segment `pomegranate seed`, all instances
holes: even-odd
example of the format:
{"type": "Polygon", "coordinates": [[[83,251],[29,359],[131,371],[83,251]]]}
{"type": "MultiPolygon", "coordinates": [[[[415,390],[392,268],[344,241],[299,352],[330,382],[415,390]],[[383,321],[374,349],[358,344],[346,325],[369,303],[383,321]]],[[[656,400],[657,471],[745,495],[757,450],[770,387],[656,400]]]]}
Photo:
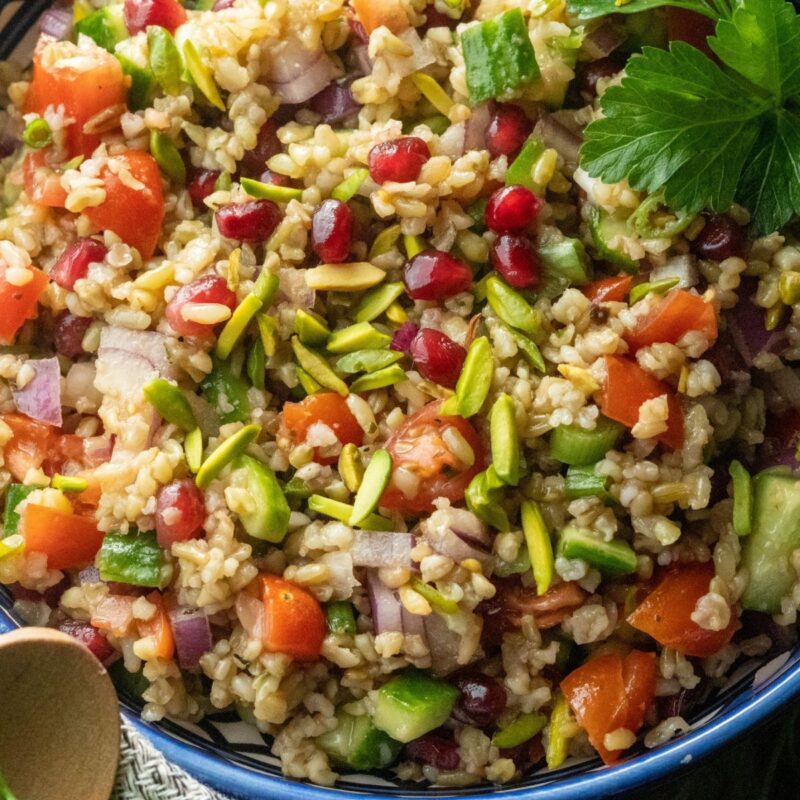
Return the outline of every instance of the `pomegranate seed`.
{"type": "Polygon", "coordinates": [[[517,154],[532,131],[534,125],[525,114],[522,108],[514,104],[505,103],[496,105],[486,133],[487,148],[493,158],[503,155],[511,158],[517,154]]]}
{"type": "Polygon", "coordinates": [[[371,150],[368,157],[368,165],[371,178],[377,183],[381,184],[387,181],[404,182],[417,180],[423,166],[430,159],[430,152],[427,143],[418,137],[404,137],[375,145],[371,150]]]}
{"type": "Polygon", "coordinates": [[[197,209],[208,210],[203,201],[215,191],[215,186],[220,174],[218,170],[208,170],[204,169],[196,172],[187,185],[187,189],[194,205],[197,209]]]}
{"type": "Polygon", "coordinates": [[[174,34],[176,28],[186,22],[187,16],[185,10],[177,0],[125,0],[124,7],[124,19],[125,25],[131,35],[145,31],[148,26],[161,26],[174,34]]]}
{"type": "Polygon", "coordinates": [[[398,330],[394,332],[390,345],[390,349],[407,354],[409,354],[412,341],[416,336],[419,330],[418,326],[411,322],[405,322],[398,330]]]}
{"type": "Polygon", "coordinates": [[[517,234],[501,234],[492,245],[491,254],[491,261],[494,269],[498,271],[512,287],[519,289],[531,288],[539,283],[541,269],[539,257],[531,242],[527,237],[517,234]]]}
{"type": "Polygon", "coordinates": [[[453,18],[430,6],[425,10],[426,20],[421,29],[426,31],[434,27],[445,27],[452,30],[461,22],[461,18],[453,18]]]}
{"type": "Polygon", "coordinates": [[[281,144],[277,136],[277,125],[274,119],[268,119],[260,129],[255,147],[245,153],[238,165],[239,175],[246,177],[255,177],[263,173],[267,160],[281,151],[281,144]]]}
{"type": "Polygon", "coordinates": [[[278,186],[287,187],[292,186],[292,181],[288,177],[272,171],[268,169],[265,169],[258,178],[259,182],[271,184],[278,186]]]}
{"type": "Polygon", "coordinates": [[[453,740],[441,734],[432,732],[412,741],[407,744],[405,749],[407,757],[414,761],[430,765],[443,770],[456,770],[460,763],[460,756],[458,746],[453,740]]]}
{"type": "Polygon", "coordinates": [[[431,328],[426,328],[419,331],[411,343],[409,353],[417,368],[424,378],[440,385],[450,388],[454,388],[461,372],[466,354],[466,350],[443,333],[431,328]]]}
{"type": "Polygon", "coordinates": [[[232,311],[236,305],[236,295],[228,287],[224,278],[216,275],[205,275],[191,283],[180,288],[166,306],[165,314],[170,325],[178,335],[200,337],[205,336],[212,332],[214,326],[186,320],[181,313],[184,306],[188,303],[213,303],[227,305],[232,311]]]}
{"type": "Polygon", "coordinates": [[[51,270],[50,275],[54,282],[65,289],[72,290],[76,281],[85,278],[90,264],[102,262],[109,251],[103,243],[91,238],[81,238],[67,247],[51,270]]]}
{"type": "Polygon", "coordinates": [[[322,203],[313,215],[312,224],[312,245],[315,252],[321,261],[328,263],[340,263],[346,261],[350,250],[352,239],[354,220],[352,211],[346,203],[333,199],[328,199],[322,203]]]}
{"type": "Polygon", "coordinates": [[[38,602],[43,601],[52,608],[56,608],[59,604],[61,596],[71,585],[69,578],[65,576],[61,581],[41,592],[26,588],[18,583],[13,583],[8,586],[14,600],[27,600],[33,602],[38,602]]]}
{"type": "Polygon", "coordinates": [[[590,102],[597,96],[597,84],[600,79],[614,76],[624,68],[624,63],[623,65],[617,57],[609,56],[589,63],[582,72],[579,79],[580,92],[585,99],[590,102]]]}
{"type": "Polygon", "coordinates": [[[116,651],[103,634],[87,622],[75,620],[65,620],[58,625],[58,630],[69,635],[86,646],[101,663],[105,664],[116,657],[116,651]]]}
{"type": "Polygon", "coordinates": [[[485,222],[490,229],[497,233],[505,233],[524,231],[538,215],[543,205],[541,200],[533,193],[525,187],[518,185],[514,185],[499,189],[492,194],[487,204],[485,212],[485,222]]]}
{"type": "Polygon", "coordinates": [[[496,724],[498,719],[506,707],[507,698],[505,689],[498,681],[491,677],[480,674],[471,674],[455,678],[453,682],[461,694],[454,711],[454,717],[460,721],[481,728],[487,728],[496,724]]]}
{"type": "Polygon", "coordinates": [[[433,249],[427,249],[406,263],[404,278],[407,291],[411,298],[417,300],[441,300],[471,289],[472,283],[472,273],[465,263],[446,252],[433,249]]]}
{"type": "Polygon", "coordinates": [[[269,238],[280,221],[280,210],[276,204],[268,200],[254,200],[227,205],[216,212],[216,219],[218,228],[221,235],[227,238],[243,241],[263,241],[269,238]]]}
{"type": "Polygon", "coordinates": [[[746,249],[746,238],[742,230],[730,216],[724,215],[711,215],[706,218],[706,222],[702,230],[692,243],[691,248],[696,255],[702,258],[717,261],[722,261],[730,257],[743,257],[746,249]]]}
{"type": "Polygon", "coordinates": [[[160,546],[168,551],[174,542],[182,542],[199,536],[206,517],[203,493],[191,479],[180,479],[166,485],[158,492],[155,515],[157,540],[160,546]]]}
{"type": "Polygon", "coordinates": [[[92,321],[89,317],[76,316],[65,310],[55,319],[54,336],[54,342],[56,350],[59,354],[72,359],[79,357],[85,353],[82,343],[83,338],[92,321]]]}

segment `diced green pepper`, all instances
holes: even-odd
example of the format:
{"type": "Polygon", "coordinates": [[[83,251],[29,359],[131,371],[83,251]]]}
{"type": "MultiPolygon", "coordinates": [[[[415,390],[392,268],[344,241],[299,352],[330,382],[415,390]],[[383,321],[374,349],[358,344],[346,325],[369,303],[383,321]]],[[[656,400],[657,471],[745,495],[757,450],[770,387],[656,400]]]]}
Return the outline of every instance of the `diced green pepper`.
{"type": "Polygon", "coordinates": [[[221,424],[227,424],[233,422],[246,422],[250,417],[250,404],[247,394],[248,387],[243,379],[233,374],[229,364],[214,357],[212,372],[208,374],[200,385],[201,393],[218,411],[221,424]]]}
{"type": "Polygon", "coordinates": [[[615,237],[623,235],[630,235],[626,221],[595,208],[592,207],[589,218],[589,228],[598,258],[620,267],[624,271],[630,274],[636,274],[639,269],[639,263],[617,248],[612,247],[611,242],[615,237]]]}
{"type": "Polygon", "coordinates": [[[492,744],[501,749],[514,748],[530,740],[544,729],[548,719],[541,713],[521,713],[506,726],[497,731],[492,738],[492,744]]]}
{"type": "Polygon", "coordinates": [[[52,143],[53,137],[52,130],[48,122],[44,118],[37,117],[27,124],[23,132],[22,139],[24,144],[33,149],[40,149],[52,143]]]}
{"type": "Polygon", "coordinates": [[[539,244],[539,254],[542,261],[543,282],[539,289],[539,293],[545,296],[553,298],[559,296],[567,287],[586,285],[591,279],[591,267],[583,245],[578,239],[568,238],[563,238],[559,240],[539,244]]]}
{"type": "Polygon", "coordinates": [[[149,68],[142,68],[130,59],[120,53],[116,53],[115,56],[122,66],[123,73],[131,78],[131,84],[128,90],[127,99],[128,107],[134,111],[145,109],[151,105],[156,92],[156,81],[149,68]]]}
{"type": "Polygon", "coordinates": [[[582,559],[604,574],[612,577],[630,574],[636,571],[637,563],[636,554],[628,544],[621,540],[613,540],[607,543],[589,530],[568,525],[561,532],[559,537],[558,554],[569,559],[582,559]]]}
{"type": "Polygon", "coordinates": [[[327,603],[326,608],[327,627],[330,633],[334,634],[351,635],[355,635],[356,631],[356,624],[353,606],[350,602],[343,600],[341,601],[331,601],[327,603]]]}
{"type": "Polygon", "coordinates": [[[618,423],[601,416],[597,421],[595,428],[591,430],[587,430],[577,425],[562,425],[555,428],[550,435],[550,449],[552,457],[563,463],[574,466],[584,466],[595,463],[603,458],[615,445],[624,430],[623,426],[618,423]]]}
{"type": "Polygon", "coordinates": [[[25,485],[16,483],[12,483],[7,487],[6,492],[3,532],[4,538],[18,533],[20,516],[16,511],[17,506],[35,490],[42,487],[31,485],[25,485]]]}
{"type": "Polygon", "coordinates": [[[127,534],[107,534],[104,538],[97,559],[101,580],[124,583],[140,586],[161,588],[165,583],[164,567],[165,563],[164,551],[157,543],[155,532],[135,532],[127,534]]]}
{"type": "Polygon", "coordinates": [[[273,471],[264,464],[251,456],[244,455],[239,457],[237,464],[245,473],[245,487],[253,508],[247,511],[238,511],[238,515],[246,532],[252,537],[274,543],[281,543],[288,532],[291,511],[281,488],[273,471]]]}
{"type": "Polygon", "coordinates": [[[749,473],[739,461],[735,460],[730,463],[729,472],[733,482],[733,511],[732,518],[734,530],[740,537],[750,534],[752,527],[753,502],[751,479],[749,473]]]}

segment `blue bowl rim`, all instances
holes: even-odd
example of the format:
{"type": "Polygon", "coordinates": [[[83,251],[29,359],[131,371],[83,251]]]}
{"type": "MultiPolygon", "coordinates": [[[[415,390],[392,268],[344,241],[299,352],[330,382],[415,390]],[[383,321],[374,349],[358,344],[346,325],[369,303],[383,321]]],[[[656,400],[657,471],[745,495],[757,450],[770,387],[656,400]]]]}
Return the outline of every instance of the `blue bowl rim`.
{"type": "MultiPolygon", "coordinates": [[[[534,786],[499,786],[468,794],[471,800],[483,800],[501,793],[506,800],[570,800],[589,795],[597,800],[616,796],[646,784],[653,784],[702,759],[740,735],[754,728],[781,709],[800,693],[800,659],[797,650],[787,653],[789,665],[783,664],[758,687],[747,689],[754,695],[722,712],[681,737],[615,766],[593,770],[548,784],[534,786]]],[[[340,800],[344,796],[359,797],[359,793],[347,789],[324,787],[257,772],[192,744],[178,739],[141,720],[137,714],[121,707],[122,714],[133,727],[148,739],[167,759],[217,791],[240,798],[269,798],[273,800],[340,800]]],[[[0,607],[0,634],[16,628],[17,624],[4,608],[0,607]]],[[[393,800],[404,795],[403,791],[384,792],[377,788],[368,794],[378,800],[393,800]]],[[[456,791],[451,793],[438,789],[436,798],[465,796],[456,791]]]]}

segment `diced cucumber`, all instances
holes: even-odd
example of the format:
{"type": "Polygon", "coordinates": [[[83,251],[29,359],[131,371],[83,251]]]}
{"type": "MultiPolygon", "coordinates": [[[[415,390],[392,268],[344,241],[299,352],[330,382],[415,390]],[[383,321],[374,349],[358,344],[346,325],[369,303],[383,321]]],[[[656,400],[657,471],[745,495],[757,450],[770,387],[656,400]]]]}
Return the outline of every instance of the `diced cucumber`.
{"type": "Polygon", "coordinates": [[[552,457],[563,463],[573,466],[586,466],[595,463],[605,457],[606,453],[613,449],[624,428],[618,423],[601,416],[597,421],[595,428],[591,430],[584,429],[577,425],[562,425],[555,428],[550,435],[550,449],[552,457]]]}
{"type": "Polygon", "coordinates": [[[538,292],[546,297],[555,298],[570,286],[581,286],[587,284],[591,278],[591,267],[583,245],[578,239],[570,238],[563,238],[539,244],[539,253],[542,263],[543,280],[538,292]]]}
{"type": "Polygon", "coordinates": [[[356,625],[353,606],[351,602],[344,600],[332,601],[326,605],[326,612],[327,626],[329,631],[334,634],[341,634],[354,635],[356,632],[356,625]]]}
{"type": "Polygon", "coordinates": [[[729,473],[732,479],[733,489],[733,512],[732,517],[734,531],[740,536],[746,536],[752,531],[753,502],[751,477],[743,465],[735,459],[729,466],[729,473]]]}
{"type": "Polygon", "coordinates": [[[378,729],[368,716],[354,716],[339,709],[336,715],[337,728],[317,738],[317,745],[331,757],[334,762],[346,765],[358,770],[367,770],[385,768],[392,764],[399,755],[402,744],[394,740],[383,731],[378,729]]]}
{"type": "Polygon", "coordinates": [[[619,576],[633,573],[636,569],[636,554],[628,544],[621,540],[603,541],[591,531],[576,526],[568,525],[560,533],[557,554],[569,559],[582,559],[605,575],[610,576],[619,576]]]}
{"type": "Polygon", "coordinates": [[[155,95],[157,87],[154,75],[150,69],[143,68],[122,54],[116,53],[116,57],[122,66],[123,73],[131,77],[131,84],[128,90],[128,105],[131,110],[140,110],[150,106],[155,95]]]}
{"type": "Polygon", "coordinates": [[[110,52],[113,53],[117,44],[129,36],[123,17],[123,4],[104,6],[89,14],[75,23],[75,30],[77,34],[83,34],[94,40],[96,44],[110,52]]]}
{"type": "Polygon", "coordinates": [[[595,208],[594,207],[589,220],[589,228],[597,255],[600,260],[606,261],[620,267],[624,271],[634,275],[639,272],[639,264],[620,250],[612,247],[611,243],[615,237],[622,235],[631,235],[625,220],[595,208]]]}
{"type": "Polygon", "coordinates": [[[107,534],[104,538],[97,559],[101,580],[130,584],[138,586],[161,588],[170,575],[165,569],[164,550],[158,545],[155,532],[140,532],[136,531],[126,534],[107,534]]]}
{"type": "Polygon", "coordinates": [[[244,455],[239,458],[238,466],[244,470],[246,478],[246,491],[254,507],[251,511],[239,511],[238,516],[247,533],[255,538],[276,543],[281,542],[287,534],[291,511],[278,481],[271,469],[261,462],[250,456],[244,455]]]}
{"type": "Polygon", "coordinates": [[[389,680],[378,692],[373,719],[375,726],[396,740],[405,743],[417,738],[442,725],[449,717],[459,695],[458,689],[446,682],[432,677],[422,671],[411,670],[389,680]]]}
{"type": "Polygon", "coordinates": [[[753,478],[753,519],[751,532],[744,542],[741,562],[749,574],[749,582],[742,599],[743,606],[747,609],[775,614],[781,612],[781,599],[789,593],[797,575],[791,563],[792,552],[800,546],[800,476],[777,470],[765,470],[753,478]]]}
{"type": "Polygon", "coordinates": [[[16,510],[17,506],[33,491],[39,487],[32,485],[26,485],[13,483],[8,486],[6,493],[3,532],[3,538],[17,534],[18,530],[20,515],[16,510]]]}

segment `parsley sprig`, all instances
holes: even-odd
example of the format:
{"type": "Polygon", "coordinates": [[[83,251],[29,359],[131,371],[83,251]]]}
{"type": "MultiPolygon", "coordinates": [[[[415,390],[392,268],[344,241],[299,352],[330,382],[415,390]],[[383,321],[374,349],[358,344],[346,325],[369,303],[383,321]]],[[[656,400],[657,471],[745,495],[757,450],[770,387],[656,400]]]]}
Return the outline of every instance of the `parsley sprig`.
{"type": "Polygon", "coordinates": [[[667,4],[700,11],[702,6],[717,22],[715,34],[708,41],[720,64],[685,42],[673,42],[668,51],[647,47],[629,60],[622,83],[607,90],[600,101],[604,116],[587,126],[580,164],[591,175],[610,183],[626,178],[636,190],[654,191],[663,187],[668,205],[694,212],[707,208],[724,212],[734,200],[749,209],[753,234],[762,235],[777,229],[800,211],[800,18],[790,4],[779,0],[636,0],[617,6],[614,0],[571,0],[572,13],[595,13],[602,5],[609,12],[641,10],[667,4]]]}
{"type": "Polygon", "coordinates": [[[715,20],[730,17],[737,0],[569,0],[569,9],[574,15],[583,20],[589,20],[617,13],[630,14],[666,6],[675,7],[695,11],[715,20]]]}

